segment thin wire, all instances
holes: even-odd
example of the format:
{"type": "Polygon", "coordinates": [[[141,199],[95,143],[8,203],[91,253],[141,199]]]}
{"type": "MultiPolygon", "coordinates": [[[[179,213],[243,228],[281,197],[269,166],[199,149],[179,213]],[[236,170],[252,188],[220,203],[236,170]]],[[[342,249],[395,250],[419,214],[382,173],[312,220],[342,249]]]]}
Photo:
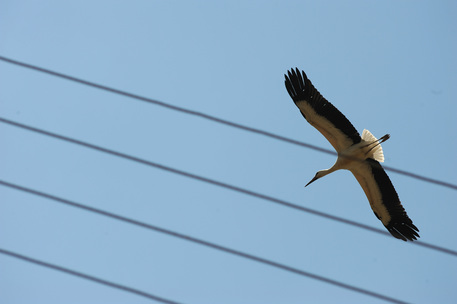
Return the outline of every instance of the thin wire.
{"type": "Polygon", "coordinates": [[[52,195],[28,188],[13,184],[0,180],[0,184],[12,188],[59,202],[64,204],[107,217],[137,226],[151,230],[171,236],[208,247],[257,262],[303,276],[329,284],[363,294],[393,303],[405,303],[403,301],[348,284],[331,279],[305,271],[266,259],[249,254],[226,247],[196,238],[142,222],[129,218],[102,210],[78,203],[52,195]]]}
{"type": "MultiPolygon", "coordinates": [[[[279,135],[233,122],[200,112],[173,105],[152,99],[105,86],[60,73],[36,66],[11,59],[6,57],[0,56],[0,60],[9,63],[58,77],[106,91],[131,98],[154,104],[160,106],[176,111],[202,118],[218,123],[261,135],[292,144],[304,147],[332,155],[336,155],[338,154],[334,151],[303,142],[292,139],[279,135]]],[[[416,179],[457,190],[457,185],[447,182],[428,177],[403,170],[397,169],[387,166],[382,166],[387,170],[416,179]]]]}
{"type": "MultiPolygon", "coordinates": [[[[85,147],[132,161],[169,172],[214,185],[237,192],[241,193],[264,200],[287,207],[300,211],[308,213],[328,219],[363,229],[390,237],[389,233],[383,230],[350,220],[291,203],[283,200],[235,186],[197,175],[160,164],[142,159],[129,155],[91,144],[85,142],[60,135],[29,126],[8,120],[0,117],[0,122],[1,122],[34,132],[85,147]]],[[[411,243],[413,244],[455,256],[457,256],[457,251],[419,241],[416,241],[411,243]]]]}
{"type": "Polygon", "coordinates": [[[180,304],[177,302],[160,297],[132,288],[115,283],[79,272],[39,260],[23,255],[7,250],[0,248],[0,253],[15,258],[31,263],[62,272],[91,281],[104,285],[131,293],[153,300],[163,303],[172,304],[180,304]]]}

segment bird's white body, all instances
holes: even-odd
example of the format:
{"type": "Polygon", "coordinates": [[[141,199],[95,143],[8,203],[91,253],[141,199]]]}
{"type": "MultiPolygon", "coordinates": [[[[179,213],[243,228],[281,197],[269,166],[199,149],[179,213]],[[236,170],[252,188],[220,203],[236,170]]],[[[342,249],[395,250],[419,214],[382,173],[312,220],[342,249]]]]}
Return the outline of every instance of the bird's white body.
{"type": "Polygon", "coordinates": [[[329,169],[318,171],[322,173],[322,177],[330,173],[340,169],[346,169],[351,171],[354,168],[361,169],[359,168],[364,166],[360,163],[366,159],[371,158],[379,162],[384,162],[384,157],[381,145],[379,140],[374,137],[368,130],[364,129],[361,140],[359,143],[350,146],[338,152],[338,156],[337,160],[333,166],[329,169]]]}
{"type": "Polygon", "coordinates": [[[306,186],[318,179],[340,169],[345,169],[351,171],[363,189],[375,214],[393,236],[403,240],[414,240],[419,237],[417,233],[418,229],[407,215],[389,178],[379,163],[384,161],[384,157],[381,143],[389,138],[387,134],[378,140],[367,130],[363,130],[362,137],[345,116],[323,97],[314,87],[304,72],[300,73],[297,69],[287,72],[285,84],[289,94],[307,121],[313,126],[328,140],[338,153],[338,157],[334,165],[329,169],[318,171],[315,176],[306,186]]]}
{"type": "Polygon", "coordinates": [[[342,169],[350,170],[356,178],[363,189],[375,214],[384,224],[388,224],[391,218],[385,206],[381,204],[375,204],[374,197],[381,197],[381,194],[378,188],[373,183],[373,178],[366,178],[363,176],[367,176],[367,166],[364,162],[366,158],[371,158],[379,162],[383,162],[384,158],[383,151],[379,140],[374,137],[368,130],[364,129],[362,134],[361,141],[358,143],[338,152],[338,157],[336,162],[331,168],[318,171],[315,176],[307,185],[320,178],[333,172],[342,169]]]}

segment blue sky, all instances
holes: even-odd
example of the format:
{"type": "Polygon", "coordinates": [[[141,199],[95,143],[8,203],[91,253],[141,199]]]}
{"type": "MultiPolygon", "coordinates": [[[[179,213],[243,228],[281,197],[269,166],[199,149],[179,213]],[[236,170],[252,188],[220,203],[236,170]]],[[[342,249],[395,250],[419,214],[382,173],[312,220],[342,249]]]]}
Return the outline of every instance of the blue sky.
{"type": "MultiPolygon", "coordinates": [[[[284,73],[293,66],[304,70],[319,91],[348,117],[360,133],[365,127],[379,137],[389,132],[392,138],[383,145],[387,166],[457,184],[456,140],[457,84],[457,4],[453,1],[78,1],[0,1],[0,55],[9,58],[277,134],[329,149],[331,145],[303,119],[284,88],[284,73]]],[[[456,303],[457,261],[456,257],[208,184],[0,123],[0,179],[9,182],[174,231],[410,303],[456,303]]],[[[339,171],[303,188],[318,170],[331,167],[336,157],[58,78],[0,61],[0,117],[83,141],[384,230],[372,212],[363,191],[349,171],[339,171]]],[[[380,303],[384,301],[212,249],[64,205],[0,185],[0,248],[183,303],[380,303]]],[[[147,299],[0,254],[0,303],[151,303],[147,299]]],[[[457,251],[457,191],[388,172],[410,217],[419,228],[422,241],[457,251]]]]}

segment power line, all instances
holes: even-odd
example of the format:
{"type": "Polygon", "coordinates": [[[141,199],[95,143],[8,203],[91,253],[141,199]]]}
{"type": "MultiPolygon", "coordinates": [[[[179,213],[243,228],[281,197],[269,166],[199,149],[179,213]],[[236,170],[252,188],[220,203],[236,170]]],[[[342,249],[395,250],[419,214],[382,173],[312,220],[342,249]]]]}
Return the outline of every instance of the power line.
{"type": "Polygon", "coordinates": [[[91,281],[104,285],[131,293],[153,300],[163,303],[172,304],[178,304],[180,303],[153,295],[149,293],[112,282],[92,276],[63,267],[39,260],[23,255],[10,251],[0,248],[0,253],[15,258],[31,263],[62,272],[91,281]]]}
{"type": "Polygon", "coordinates": [[[139,221],[109,212],[78,203],[52,195],[28,188],[13,184],[0,180],[0,184],[18,190],[56,201],[60,203],[94,213],[120,221],[161,233],[218,250],[247,259],[280,269],[316,280],[352,291],[393,303],[405,303],[403,301],[348,284],[295,268],[266,259],[236,250],[206,241],[193,237],[139,221]]]}
{"type": "MultiPolygon", "coordinates": [[[[1,122],[34,132],[95,150],[139,163],[196,180],[217,186],[264,200],[300,211],[308,213],[328,219],[363,229],[390,237],[390,234],[386,231],[347,219],[298,205],[276,198],[239,187],[187,172],[157,163],[146,160],[95,145],[71,138],[46,131],[19,123],[0,117],[0,122],[1,122]]],[[[457,256],[457,251],[419,241],[415,241],[410,243],[420,246],[451,255],[457,256]]]]}
{"type": "MultiPolygon", "coordinates": [[[[266,131],[233,122],[200,112],[173,105],[138,95],[102,85],[74,77],[50,70],[33,65],[14,60],[6,57],[0,56],[0,60],[12,64],[37,71],[61,78],[99,89],[107,91],[116,94],[139,100],[167,108],[176,111],[206,119],[214,122],[261,135],[292,144],[315,150],[321,152],[333,155],[337,155],[338,154],[334,151],[320,147],[266,131]]],[[[457,185],[425,176],[383,165],[383,169],[390,171],[416,179],[457,190],[457,185]]]]}

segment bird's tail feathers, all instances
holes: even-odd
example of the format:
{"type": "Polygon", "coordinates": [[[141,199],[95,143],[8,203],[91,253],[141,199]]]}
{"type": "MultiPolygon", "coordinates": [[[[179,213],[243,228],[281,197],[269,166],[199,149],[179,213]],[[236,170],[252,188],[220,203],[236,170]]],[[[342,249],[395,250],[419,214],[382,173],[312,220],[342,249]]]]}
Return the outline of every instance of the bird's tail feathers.
{"type": "Polygon", "coordinates": [[[384,158],[383,151],[381,145],[381,143],[385,141],[390,138],[390,135],[388,134],[385,135],[378,140],[375,136],[371,134],[368,130],[364,129],[362,135],[362,140],[363,140],[369,143],[368,147],[370,147],[368,152],[372,152],[372,158],[377,161],[380,162],[384,162],[384,158]]]}

